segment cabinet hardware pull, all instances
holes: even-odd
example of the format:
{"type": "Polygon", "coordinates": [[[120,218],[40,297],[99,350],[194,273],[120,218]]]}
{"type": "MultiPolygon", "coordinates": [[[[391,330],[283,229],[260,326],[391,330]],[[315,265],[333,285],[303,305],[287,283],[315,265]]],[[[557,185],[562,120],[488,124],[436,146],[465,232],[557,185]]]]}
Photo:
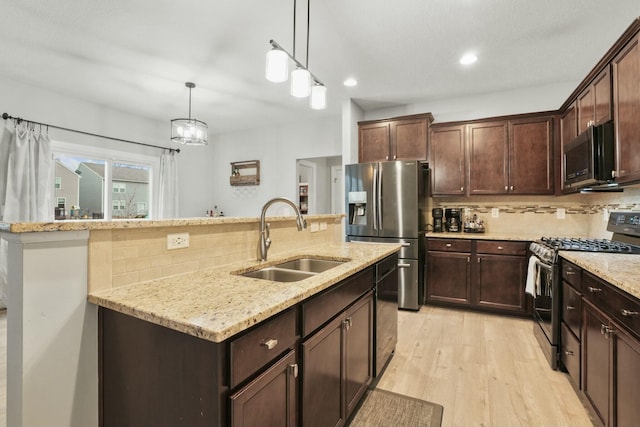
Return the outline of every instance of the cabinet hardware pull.
{"type": "Polygon", "coordinates": [[[269,350],[270,350],[276,347],[278,343],[278,340],[276,339],[269,339],[261,342],[260,345],[265,347],[269,350]]]}
{"type": "Polygon", "coordinates": [[[479,256],[477,259],[477,263],[481,263],[481,259],[479,256]]]}
{"type": "Polygon", "coordinates": [[[617,177],[618,175],[617,171],[615,170],[614,169],[611,173],[613,178],[617,177]]]}
{"type": "Polygon", "coordinates": [[[608,329],[607,325],[601,324],[601,335],[605,335],[608,329]]]}
{"type": "Polygon", "coordinates": [[[568,311],[573,310],[575,310],[575,307],[573,306],[567,305],[566,308],[568,311]]]}
{"type": "Polygon", "coordinates": [[[506,186],[504,188],[506,192],[508,190],[508,186],[506,186]]]}
{"type": "Polygon", "coordinates": [[[569,356],[573,356],[574,354],[574,352],[569,350],[567,350],[566,352],[565,350],[565,355],[569,356]]]}
{"type": "Polygon", "coordinates": [[[460,190],[461,192],[464,191],[464,187],[460,187],[460,190]]]}
{"type": "Polygon", "coordinates": [[[470,263],[470,257],[467,257],[467,263],[470,263]]]}
{"type": "Polygon", "coordinates": [[[636,316],[640,313],[638,311],[634,311],[625,309],[622,309],[621,312],[622,315],[625,316],[629,317],[630,316],[636,316]]]}
{"type": "Polygon", "coordinates": [[[497,248],[498,250],[502,250],[505,249],[501,246],[498,246],[497,248]]]}
{"type": "Polygon", "coordinates": [[[568,275],[575,275],[576,273],[575,271],[571,270],[567,270],[566,273],[568,275]]]}
{"type": "Polygon", "coordinates": [[[511,192],[512,191],[514,190],[514,186],[512,184],[510,187],[511,192]]]}
{"type": "Polygon", "coordinates": [[[290,372],[293,376],[295,378],[299,377],[298,376],[298,364],[289,364],[290,372]]]}
{"type": "Polygon", "coordinates": [[[589,286],[591,287],[588,287],[588,290],[592,293],[597,293],[602,291],[602,289],[601,288],[597,288],[593,287],[589,286]]]}
{"type": "Polygon", "coordinates": [[[353,322],[351,317],[347,317],[343,322],[344,325],[346,330],[348,330],[352,327],[353,323],[353,322]]]}
{"type": "Polygon", "coordinates": [[[449,248],[450,247],[453,245],[449,243],[448,242],[445,246],[449,248]]]}

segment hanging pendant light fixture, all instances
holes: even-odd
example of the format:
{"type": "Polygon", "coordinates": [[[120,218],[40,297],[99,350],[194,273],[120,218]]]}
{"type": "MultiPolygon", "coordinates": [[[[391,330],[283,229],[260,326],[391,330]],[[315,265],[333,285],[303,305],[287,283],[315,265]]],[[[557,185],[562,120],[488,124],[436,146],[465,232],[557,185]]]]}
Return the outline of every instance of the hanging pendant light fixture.
{"type": "Polygon", "coordinates": [[[181,144],[196,145],[207,145],[208,127],[206,123],[191,117],[191,91],[195,86],[195,84],[191,82],[186,82],[185,85],[189,90],[189,113],[188,118],[171,119],[171,140],[181,144]]]}
{"type": "Polygon", "coordinates": [[[308,69],[309,57],[310,0],[307,0],[307,23],[306,46],[306,65],[304,65],[297,60],[295,56],[296,13],[296,0],[294,0],[293,35],[293,56],[284,49],[274,40],[270,40],[271,50],[268,51],[266,61],[266,71],[265,76],[267,80],[278,83],[286,81],[288,76],[288,63],[290,59],[295,64],[295,69],[291,73],[291,85],[290,92],[292,96],[302,98],[311,96],[310,103],[311,108],[316,109],[325,109],[327,105],[327,101],[326,97],[327,89],[322,82],[308,69]]]}

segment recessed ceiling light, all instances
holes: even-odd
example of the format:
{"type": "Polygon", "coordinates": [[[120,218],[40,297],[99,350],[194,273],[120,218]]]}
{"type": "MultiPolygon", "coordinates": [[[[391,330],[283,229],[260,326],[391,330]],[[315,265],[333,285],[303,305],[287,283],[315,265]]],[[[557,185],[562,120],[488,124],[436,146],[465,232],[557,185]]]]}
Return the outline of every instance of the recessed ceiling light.
{"type": "Polygon", "coordinates": [[[349,87],[353,87],[357,85],[358,83],[356,79],[352,78],[346,78],[348,79],[344,80],[343,85],[349,87]]]}
{"type": "Polygon", "coordinates": [[[468,53],[464,55],[463,55],[460,60],[459,59],[460,64],[467,65],[473,64],[478,59],[476,55],[472,53],[468,53]]]}

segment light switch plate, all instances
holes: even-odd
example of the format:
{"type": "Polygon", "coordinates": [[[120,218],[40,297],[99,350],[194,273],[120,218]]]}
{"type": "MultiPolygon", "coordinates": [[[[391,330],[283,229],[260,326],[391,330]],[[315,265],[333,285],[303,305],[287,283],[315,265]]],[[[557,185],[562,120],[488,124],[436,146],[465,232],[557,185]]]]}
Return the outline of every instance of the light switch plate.
{"type": "Polygon", "coordinates": [[[603,220],[604,222],[608,222],[609,216],[609,210],[607,208],[603,208],[603,220]]]}
{"type": "Polygon", "coordinates": [[[320,226],[320,230],[322,231],[327,230],[327,224],[326,222],[322,222],[318,225],[320,226]]]}
{"type": "Polygon", "coordinates": [[[312,224],[311,222],[310,230],[312,233],[320,231],[319,230],[319,224],[317,222],[313,222],[312,224]]]}
{"type": "Polygon", "coordinates": [[[499,218],[499,208],[492,208],[491,210],[491,214],[492,218],[499,218]]]}
{"type": "Polygon", "coordinates": [[[565,214],[566,212],[564,208],[557,208],[556,215],[558,220],[559,219],[565,219],[565,214]]]}

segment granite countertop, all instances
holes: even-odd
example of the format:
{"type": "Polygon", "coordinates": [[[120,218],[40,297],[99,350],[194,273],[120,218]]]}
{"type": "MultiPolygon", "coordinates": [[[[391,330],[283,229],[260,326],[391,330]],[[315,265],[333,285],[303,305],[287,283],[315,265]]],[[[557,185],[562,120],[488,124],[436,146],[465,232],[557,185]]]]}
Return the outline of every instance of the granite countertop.
{"type": "Polygon", "coordinates": [[[108,290],[97,291],[89,294],[88,299],[91,303],[214,342],[220,342],[274,315],[360,271],[400,249],[400,245],[345,243],[335,243],[311,247],[285,255],[280,255],[265,262],[245,261],[200,271],[108,290]],[[309,278],[295,282],[275,282],[235,275],[304,256],[347,261],[343,264],[309,278]]]}
{"type": "MultiPolygon", "coordinates": [[[[90,220],[86,219],[57,221],[49,222],[30,222],[14,223],[0,222],[0,231],[15,233],[62,231],[101,230],[136,228],[145,228],[202,225],[254,223],[261,221],[259,217],[195,217],[193,218],[161,219],[157,220],[141,219],[115,220],[106,221],[102,220],[90,220]]],[[[327,219],[340,219],[344,217],[344,214],[324,214],[322,215],[302,215],[307,221],[327,219]]],[[[268,216],[269,222],[286,221],[295,220],[294,216],[268,216]]]]}
{"type": "Polygon", "coordinates": [[[541,233],[524,233],[513,234],[494,232],[476,233],[454,232],[425,232],[425,237],[432,238],[462,239],[479,240],[501,240],[524,241],[534,241],[541,238],[541,233]]]}
{"type": "Polygon", "coordinates": [[[585,270],[606,281],[635,297],[640,299],[640,280],[637,275],[640,271],[640,255],[600,253],[569,251],[560,251],[559,255],[563,258],[577,265],[585,270]]]}

